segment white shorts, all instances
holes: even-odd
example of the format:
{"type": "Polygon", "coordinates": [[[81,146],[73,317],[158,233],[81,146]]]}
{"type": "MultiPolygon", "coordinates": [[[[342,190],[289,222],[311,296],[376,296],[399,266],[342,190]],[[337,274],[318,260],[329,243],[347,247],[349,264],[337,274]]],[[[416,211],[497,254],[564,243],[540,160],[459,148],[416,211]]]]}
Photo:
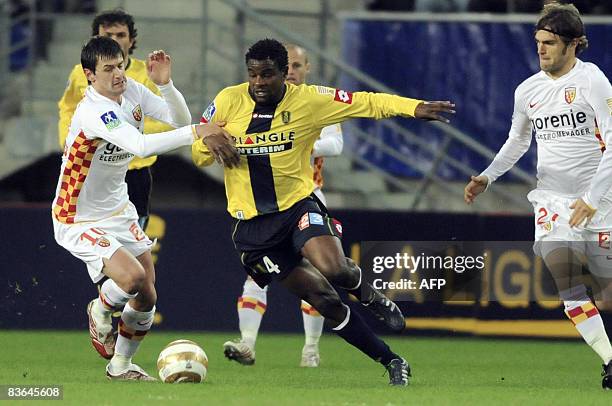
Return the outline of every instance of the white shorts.
{"type": "Polygon", "coordinates": [[[595,216],[593,220],[586,228],[582,226],[571,228],[568,223],[573,210],[568,207],[577,199],[559,196],[548,192],[535,189],[530,192],[527,197],[534,207],[535,219],[534,253],[544,258],[551,252],[558,248],[568,248],[585,257],[589,268],[590,272],[600,277],[612,278],[612,248],[611,244],[612,216],[595,216]]]}
{"type": "Polygon", "coordinates": [[[103,278],[103,258],[109,259],[119,248],[123,247],[136,257],[151,249],[152,243],[138,224],[138,214],[131,201],[123,211],[117,215],[99,221],[70,224],[59,223],[53,216],[54,234],[56,242],[85,263],[90,277],[94,283],[103,278]]]}

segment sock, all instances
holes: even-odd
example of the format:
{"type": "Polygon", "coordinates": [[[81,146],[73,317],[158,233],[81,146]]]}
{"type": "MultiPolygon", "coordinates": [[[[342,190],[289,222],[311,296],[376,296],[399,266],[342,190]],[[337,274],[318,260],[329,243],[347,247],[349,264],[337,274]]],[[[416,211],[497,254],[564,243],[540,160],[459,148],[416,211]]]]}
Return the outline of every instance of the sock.
{"type": "Polygon", "coordinates": [[[338,335],[350,344],[354,346],[374,360],[385,366],[389,364],[391,360],[402,357],[392,352],[386,343],[376,336],[357,313],[351,312],[349,307],[343,304],[347,311],[346,317],[342,323],[333,329],[338,335]]]}
{"type": "Polygon", "coordinates": [[[124,371],[131,365],[131,359],[136,352],[142,340],[150,329],[153,322],[153,318],[155,313],[155,306],[149,311],[141,312],[132,308],[129,303],[126,303],[119,324],[119,332],[115,348],[115,354],[111,360],[109,369],[114,373],[124,371]]]}
{"type": "Polygon", "coordinates": [[[238,298],[237,309],[238,307],[239,326],[241,334],[241,340],[254,349],[260,325],[264,314],[266,310],[267,296],[267,287],[263,288],[259,287],[251,278],[247,278],[244,284],[242,296],[238,298]]]}
{"type": "Polygon", "coordinates": [[[98,333],[105,335],[112,331],[112,321],[111,316],[114,311],[121,308],[127,301],[136,296],[127,293],[117,286],[115,282],[109,279],[104,282],[101,288],[97,300],[94,300],[91,310],[91,314],[95,321],[98,333]]]}
{"type": "Polygon", "coordinates": [[[132,298],[136,297],[136,294],[130,294],[124,291],[111,279],[107,279],[103,284],[100,290],[99,299],[94,304],[94,311],[109,315],[114,311],[122,307],[132,298]]]}
{"type": "Polygon", "coordinates": [[[305,335],[305,349],[318,352],[318,343],[322,333],[323,325],[325,320],[311,305],[304,301],[301,301],[301,307],[303,319],[305,335]]]}
{"type": "Polygon", "coordinates": [[[597,308],[592,302],[588,296],[584,285],[579,285],[560,292],[560,296],[564,303],[565,308],[565,312],[585,341],[600,357],[605,365],[612,360],[612,348],[601,317],[597,308]]]}

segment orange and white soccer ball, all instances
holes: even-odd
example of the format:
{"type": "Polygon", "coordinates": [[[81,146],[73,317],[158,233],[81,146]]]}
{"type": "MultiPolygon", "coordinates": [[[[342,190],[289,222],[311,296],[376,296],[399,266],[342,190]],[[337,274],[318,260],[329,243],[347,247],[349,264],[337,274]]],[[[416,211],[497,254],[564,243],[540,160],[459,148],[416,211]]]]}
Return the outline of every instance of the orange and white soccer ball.
{"type": "Polygon", "coordinates": [[[204,381],[207,375],[208,363],[207,355],[199,345],[192,341],[183,339],[171,342],[160,352],[157,362],[158,373],[161,380],[165,383],[199,383],[204,381]]]}

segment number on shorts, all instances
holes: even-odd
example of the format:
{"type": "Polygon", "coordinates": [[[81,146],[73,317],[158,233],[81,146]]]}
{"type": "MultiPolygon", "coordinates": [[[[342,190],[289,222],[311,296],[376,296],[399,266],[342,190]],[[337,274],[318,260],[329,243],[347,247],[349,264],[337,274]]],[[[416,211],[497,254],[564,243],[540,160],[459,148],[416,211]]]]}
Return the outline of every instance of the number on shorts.
{"type": "Polygon", "coordinates": [[[548,215],[546,208],[542,207],[541,207],[538,212],[538,214],[542,214],[537,218],[537,224],[540,225],[544,223],[545,222],[544,218],[548,215]]]}
{"type": "MultiPolygon", "coordinates": [[[[541,225],[547,222],[548,221],[544,218],[548,216],[549,212],[543,207],[538,210],[538,214],[540,214],[540,215],[537,219],[536,223],[537,225],[541,225]]],[[[559,216],[558,213],[554,213],[551,218],[550,221],[555,222],[559,216]]]]}
{"type": "Polygon", "coordinates": [[[263,256],[263,261],[268,273],[275,273],[280,274],[280,270],[279,266],[273,263],[268,256],[263,256]]]}
{"type": "Polygon", "coordinates": [[[144,239],[145,235],[141,228],[139,227],[137,223],[133,223],[130,227],[129,230],[137,241],[140,241],[144,239]]]}
{"type": "MultiPolygon", "coordinates": [[[[92,245],[95,245],[99,237],[96,237],[91,235],[86,232],[85,232],[81,234],[80,239],[81,241],[86,240],[90,241],[92,245]]],[[[92,228],[89,230],[87,230],[93,234],[97,234],[99,236],[104,235],[107,233],[105,231],[99,228],[92,228]]]]}

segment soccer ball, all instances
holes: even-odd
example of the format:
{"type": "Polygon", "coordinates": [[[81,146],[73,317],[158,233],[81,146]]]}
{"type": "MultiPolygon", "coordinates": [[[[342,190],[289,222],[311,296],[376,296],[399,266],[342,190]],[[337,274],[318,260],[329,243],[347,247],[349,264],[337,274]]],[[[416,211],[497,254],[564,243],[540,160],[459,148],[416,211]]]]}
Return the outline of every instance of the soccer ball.
{"type": "Polygon", "coordinates": [[[207,375],[208,361],[207,355],[202,348],[192,341],[183,339],[171,342],[160,352],[157,362],[158,373],[161,380],[165,383],[199,383],[204,381],[207,375]]]}

